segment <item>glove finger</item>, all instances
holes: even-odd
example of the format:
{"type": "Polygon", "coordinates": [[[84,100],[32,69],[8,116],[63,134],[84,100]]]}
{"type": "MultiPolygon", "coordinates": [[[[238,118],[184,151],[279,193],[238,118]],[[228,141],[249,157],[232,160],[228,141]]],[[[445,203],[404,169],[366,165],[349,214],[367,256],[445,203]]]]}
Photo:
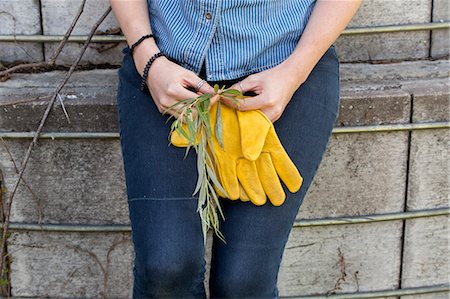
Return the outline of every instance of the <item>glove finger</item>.
{"type": "Polygon", "coordinates": [[[240,192],[240,197],[239,197],[241,201],[245,202],[250,201],[250,199],[248,195],[245,191],[241,184],[239,184],[240,192]]]}
{"type": "Polygon", "coordinates": [[[222,155],[216,155],[217,159],[217,163],[218,171],[220,178],[220,182],[223,188],[227,193],[229,198],[234,200],[239,198],[239,185],[236,168],[236,163],[230,159],[226,159],[226,156],[222,155]]]}
{"type": "Polygon", "coordinates": [[[227,196],[221,192],[219,188],[214,184],[214,188],[218,196],[222,197],[223,198],[227,198],[227,196]]]}
{"type": "Polygon", "coordinates": [[[274,206],[279,206],[285,202],[286,195],[283,189],[280,181],[275,169],[271,158],[269,153],[262,152],[256,163],[259,177],[262,185],[269,199],[274,206]]]}
{"type": "MultiPolygon", "coordinates": [[[[180,135],[180,133],[175,130],[171,132],[170,141],[172,145],[179,147],[187,147],[189,143],[186,137],[182,135],[180,135]]],[[[187,126],[183,124],[182,126],[184,130],[188,135],[187,126]]]]}
{"type": "MultiPolygon", "coordinates": [[[[212,167],[214,169],[216,176],[216,178],[220,184],[222,188],[223,189],[224,189],[220,171],[219,168],[216,163],[215,164],[212,158],[212,154],[211,151],[209,147],[206,148],[207,152],[207,161],[211,168],[212,167]]],[[[215,190],[216,190],[217,195],[223,198],[227,198],[227,195],[223,193],[213,180],[213,185],[215,190]]]]}
{"type": "MultiPolygon", "coordinates": [[[[172,131],[170,138],[171,142],[174,146],[181,147],[186,147],[189,145],[189,141],[186,135],[189,136],[190,137],[189,131],[187,125],[188,124],[182,123],[182,127],[183,131],[187,135],[181,134],[177,131],[176,130],[172,131]]],[[[199,144],[200,136],[198,133],[196,136],[196,144],[199,144]]]]}
{"type": "Polygon", "coordinates": [[[250,199],[252,203],[259,206],[265,204],[267,200],[266,195],[259,179],[256,166],[254,161],[250,161],[246,159],[239,159],[237,165],[237,170],[238,178],[243,188],[247,194],[250,199]]]}
{"type": "Polygon", "coordinates": [[[293,162],[283,147],[276,133],[274,128],[272,127],[268,135],[266,144],[267,146],[263,149],[270,152],[272,161],[277,173],[290,191],[294,193],[298,191],[302,185],[303,179],[295,164],[293,162]]]}
{"type": "Polygon", "coordinates": [[[254,110],[246,111],[241,111],[237,110],[237,114],[240,128],[241,142],[242,152],[245,158],[249,160],[254,161],[258,158],[262,150],[265,143],[266,137],[268,133],[271,126],[271,122],[266,118],[262,117],[258,112],[254,110]]]}

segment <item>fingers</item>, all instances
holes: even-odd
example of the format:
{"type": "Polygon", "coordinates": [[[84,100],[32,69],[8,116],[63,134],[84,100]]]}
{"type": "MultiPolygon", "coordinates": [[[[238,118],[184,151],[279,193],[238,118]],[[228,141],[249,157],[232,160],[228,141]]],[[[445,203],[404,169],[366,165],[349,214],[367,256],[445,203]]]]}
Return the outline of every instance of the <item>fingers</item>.
{"type": "MultiPolygon", "coordinates": [[[[214,88],[210,86],[207,82],[201,79],[194,74],[186,79],[180,84],[171,84],[169,88],[167,88],[167,97],[160,102],[162,111],[166,111],[170,114],[179,119],[182,105],[178,105],[174,107],[169,109],[173,105],[179,101],[191,98],[196,98],[200,95],[206,93],[214,94],[214,88]],[[199,86],[201,84],[200,88],[195,93],[195,88],[191,86],[199,86]],[[195,84],[192,82],[196,82],[195,84]]],[[[196,109],[193,109],[192,112],[193,119],[197,118],[198,113],[196,109]]],[[[217,96],[211,98],[210,106],[219,99],[217,96]]],[[[181,121],[185,122],[185,118],[181,121]]]]}
{"type": "MultiPolygon", "coordinates": [[[[235,89],[241,91],[243,94],[247,92],[250,92],[251,90],[252,85],[248,82],[248,76],[247,78],[234,84],[229,87],[229,89],[235,89]]],[[[235,103],[236,102],[231,99],[229,99],[225,97],[221,97],[221,102],[222,102],[226,105],[233,108],[238,109],[238,106],[246,99],[237,99],[239,100],[239,104],[235,103]]]]}
{"type": "MultiPolygon", "coordinates": [[[[197,93],[202,94],[208,93],[213,94],[214,94],[214,89],[211,85],[206,82],[205,83],[204,82],[198,90],[197,88],[197,93]]],[[[201,80],[200,77],[199,80],[201,80]]]]}

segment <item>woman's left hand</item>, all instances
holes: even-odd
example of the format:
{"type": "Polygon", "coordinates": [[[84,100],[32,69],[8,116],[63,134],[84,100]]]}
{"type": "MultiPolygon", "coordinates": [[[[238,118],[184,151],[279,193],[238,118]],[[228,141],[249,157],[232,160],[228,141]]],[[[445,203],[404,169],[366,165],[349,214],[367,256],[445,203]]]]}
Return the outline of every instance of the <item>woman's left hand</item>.
{"type": "Polygon", "coordinates": [[[241,90],[243,93],[252,92],[257,95],[239,100],[240,104],[238,108],[232,100],[227,100],[222,98],[222,102],[241,111],[260,109],[273,123],[280,118],[285,108],[291,99],[294,93],[307,78],[307,74],[298,74],[286,61],[274,67],[251,75],[242,80],[229,88],[241,90]]]}

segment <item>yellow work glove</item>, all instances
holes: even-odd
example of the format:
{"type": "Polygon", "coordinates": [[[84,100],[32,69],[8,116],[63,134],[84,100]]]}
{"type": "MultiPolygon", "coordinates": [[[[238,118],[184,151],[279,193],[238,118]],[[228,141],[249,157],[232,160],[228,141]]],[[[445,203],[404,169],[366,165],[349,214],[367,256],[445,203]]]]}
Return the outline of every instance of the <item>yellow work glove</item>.
{"type": "MultiPolygon", "coordinates": [[[[266,194],[273,205],[278,206],[282,204],[286,197],[278,177],[278,174],[291,192],[297,192],[302,183],[302,177],[282,146],[279,140],[272,123],[261,111],[255,110],[242,112],[221,104],[223,150],[220,146],[215,136],[214,127],[217,108],[217,103],[211,106],[210,115],[211,127],[213,131],[213,145],[217,160],[217,170],[220,182],[227,193],[229,198],[233,200],[240,198],[243,202],[250,200],[256,205],[266,204],[266,194]]],[[[187,146],[187,140],[175,132],[171,135],[171,142],[176,146],[187,146]]],[[[225,196],[216,188],[221,197],[225,196]]]]}
{"type": "Polygon", "coordinates": [[[303,179],[300,173],[292,161],[282,145],[277,135],[273,124],[263,112],[259,110],[247,111],[240,111],[236,111],[241,130],[240,129],[242,147],[245,148],[251,144],[259,146],[256,152],[250,152],[244,151],[244,155],[248,160],[255,161],[260,181],[264,189],[265,193],[269,198],[273,205],[278,206],[284,202],[286,197],[280,181],[277,176],[279,176],[291,193],[296,193],[302,185],[303,179]],[[256,158],[255,154],[259,151],[260,142],[259,137],[255,135],[251,132],[260,128],[264,128],[267,124],[268,130],[264,140],[259,156],[256,158]]]}
{"type": "MultiPolygon", "coordinates": [[[[216,137],[215,127],[218,105],[218,101],[211,106],[209,111],[210,125],[212,132],[212,143],[214,150],[208,143],[208,150],[210,154],[213,149],[216,157],[217,165],[214,165],[218,180],[228,195],[225,195],[216,188],[217,193],[222,197],[226,197],[235,200],[240,198],[241,190],[239,184],[238,173],[251,178],[253,180],[252,184],[257,184],[258,193],[250,191],[252,198],[257,198],[261,201],[266,198],[258,177],[256,167],[253,169],[253,173],[249,173],[244,167],[240,167],[238,172],[238,160],[243,157],[240,140],[239,125],[237,115],[233,109],[225,105],[221,105],[222,133],[222,137],[224,148],[221,147],[216,137]]],[[[180,147],[184,147],[188,146],[188,140],[183,136],[174,131],[171,136],[171,143],[176,146],[180,147]]],[[[188,135],[189,133],[186,124],[183,124],[183,128],[188,135]]],[[[196,139],[197,143],[199,139],[197,135],[196,139]]],[[[242,162],[240,166],[246,166],[242,162]]],[[[247,179],[241,177],[244,181],[247,179]]]]}

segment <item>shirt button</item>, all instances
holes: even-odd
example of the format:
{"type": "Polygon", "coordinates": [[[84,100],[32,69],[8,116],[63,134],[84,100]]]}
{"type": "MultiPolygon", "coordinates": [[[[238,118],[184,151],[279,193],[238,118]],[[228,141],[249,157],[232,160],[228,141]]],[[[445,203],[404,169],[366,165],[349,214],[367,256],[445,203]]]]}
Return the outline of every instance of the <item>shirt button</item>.
{"type": "Polygon", "coordinates": [[[207,20],[211,20],[212,18],[212,14],[210,12],[206,12],[205,15],[205,17],[207,20]]]}

